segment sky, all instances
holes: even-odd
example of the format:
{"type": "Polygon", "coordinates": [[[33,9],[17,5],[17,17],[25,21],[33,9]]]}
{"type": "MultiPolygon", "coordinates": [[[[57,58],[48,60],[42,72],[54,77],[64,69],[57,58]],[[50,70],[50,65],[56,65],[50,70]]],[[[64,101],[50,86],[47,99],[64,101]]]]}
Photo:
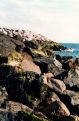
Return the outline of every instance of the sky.
{"type": "Polygon", "coordinates": [[[0,0],[0,27],[5,27],[19,29],[28,29],[36,33],[38,33],[42,34],[46,36],[54,41],[59,42],[68,42],[79,43],[79,0],[0,0]]]}

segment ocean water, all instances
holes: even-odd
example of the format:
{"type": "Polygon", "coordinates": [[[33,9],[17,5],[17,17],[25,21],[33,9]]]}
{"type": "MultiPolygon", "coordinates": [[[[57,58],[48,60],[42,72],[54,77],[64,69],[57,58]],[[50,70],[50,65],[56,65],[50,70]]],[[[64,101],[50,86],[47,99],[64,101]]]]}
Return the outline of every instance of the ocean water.
{"type": "Polygon", "coordinates": [[[68,48],[70,48],[64,51],[57,51],[59,52],[55,51],[55,54],[58,54],[62,56],[71,56],[75,58],[79,58],[79,42],[78,44],[72,43],[61,43],[62,45],[68,48]]]}

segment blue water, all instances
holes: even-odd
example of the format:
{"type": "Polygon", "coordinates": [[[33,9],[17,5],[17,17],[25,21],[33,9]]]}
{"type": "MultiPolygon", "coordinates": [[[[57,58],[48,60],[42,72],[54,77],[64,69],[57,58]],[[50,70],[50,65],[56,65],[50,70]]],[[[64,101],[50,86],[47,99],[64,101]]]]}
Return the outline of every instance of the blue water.
{"type": "Polygon", "coordinates": [[[55,54],[58,54],[62,56],[66,56],[79,57],[79,42],[78,44],[70,43],[61,43],[62,45],[68,48],[70,48],[71,51],[67,50],[69,51],[64,50],[66,51],[58,51],[60,52],[55,51],[55,54]]]}

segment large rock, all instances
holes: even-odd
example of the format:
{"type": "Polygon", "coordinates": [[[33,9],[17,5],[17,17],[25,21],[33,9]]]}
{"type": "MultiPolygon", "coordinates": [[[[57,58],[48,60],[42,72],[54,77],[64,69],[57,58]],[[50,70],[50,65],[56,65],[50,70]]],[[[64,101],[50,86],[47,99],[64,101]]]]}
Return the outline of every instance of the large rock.
{"type": "Polygon", "coordinates": [[[8,56],[8,54],[15,50],[16,46],[11,40],[11,38],[7,36],[2,36],[4,35],[0,36],[0,54],[4,56],[8,56]]]}
{"type": "Polygon", "coordinates": [[[38,42],[36,41],[25,41],[25,46],[33,49],[38,49],[39,47],[38,42]]]}
{"type": "Polygon", "coordinates": [[[62,80],[58,80],[58,79],[51,78],[50,80],[52,84],[52,89],[57,92],[64,93],[62,92],[66,90],[66,87],[62,80]]]}
{"type": "Polygon", "coordinates": [[[50,57],[45,57],[35,58],[34,61],[37,65],[39,65],[40,68],[43,74],[44,73],[51,72],[53,75],[54,73],[54,76],[58,75],[64,71],[62,68],[62,64],[58,61],[56,60],[54,56],[50,57]]]}
{"type": "Polygon", "coordinates": [[[11,75],[15,73],[16,71],[14,67],[6,64],[2,64],[1,66],[0,64],[0,85],[3,85],[4,86],[6,82],[6,78],[11,75]]]}
{"type": "Polygon", "coordinates": [[[65,92],[66,88],[66,87],[62,80],[60,80],[52,78],[46,78],[48,77],[44,74],[45,75],[40,76],[40,79],[42,83],[48,86],[48,88],[49,88],[54,91],[61,93],[63,93],[64,90],[65,92]]]}
{"type": "Polygon", "coordinates": [[[11,101],[5,101],[5,106],[6,104],[5,108],[6,110],[12,113],[17,113],[19,111],[27,111],[31,113],[33,112],[33,110],[25,105],[22,104],[22,103],[11,101]]]}
{"type": "Polygon", "coordinates": [[[59,95],[60,99],[64,102],[72,114],[79,114],[79,92],[75,92],[70,90],[66,90],[61,94],[59,95]]]}
{"type": "Polygon", "coordinates": [[[45,98],[42,102],[42,104],[46,105],[44,104],[50,104],[55,102],[56,101],[60,101],[60,99],[56,93],[54,92],[50,92],[50,91],[46,94],[45,98]]]}
{"type": "Polygon", "coordinates": [[[67,60],[63,62],[63,68],[67,70],[74,69],[76,64],[75,61],[75,59],[73,58],[67,58],[67,60]]]}
{"type": "Polygon", "coordinates": [[[8,64],[15,67],[17,69],[15,70],[19,72],[20,71],[24,72],[28,71],[32,71],[37,73],[40,74],[41,74],[41,70],[40,70],[39,66],[35,65],[32,60],[32,58],[29,54],[25,53],[21,53],[14,51],[10,54],[9,55],[8,60],[8,64]]]}
{"type": "Polygon", "coordinates": [[[65,75],[64,82],[69,88],[70,88],[76,91],[79,91],[79,67],[77,66],[76,65],[75,69],[71,69],[68,73],[66,77],[65,75]]]}
{"type": "Polygon", "coordinates": [[[40,70],[39,66],[36,65],[36,64],[29,60],[27,60],[27,57],[25,57],[22,62],[21,65],[22,68],[24,72],[29,71],[35,72],[39,74],[41,74],[41,70],[40,70]]]}
{"type": "Polygon", "coordinates": [[[16,74],[18,73],[10,75],[6,78],[5,86],[9,95],[11,99],[19,101],[27,104],[32,103],[32,101],[34,101],[36,96],[37,98],[39,95],[39,87],[38,89],[39,85],[38,80],[39,79],[39,75],[33,72],[25,72],[27,73],[22,73],[16,74]]]}
{"type": "Polygon", "coordinates": [[[24,120],[33,121],[33,120],[36,121],[34,120],[43,121],[48,121],[46,117],[47,116],[44,116],[41,112],[41,115],[33,114],[33,110],[30,108],[20,103],[11,101],[7,101],[5,105],[6,105],[5,108],[6,109],[0,109],[0,120],[3,121],[26,121],[24,120]]]}
{"type": "Polygon", "coordinates": [[[52,103],[56,101],[60,101],[60,99],[56,93],[54,92],[50,92],[48,98],[48,102],[50,103],[51,102],[52,103]]]}
{"type": "Polygon", "coordinates": [[[79,103],[79,92],[69,91],[71,90],[67,90],[65,91],[64,91],[63,95],[64,95],[70,99],[70,102],[68,103],[71,103],[74,107],[74,105],[78,105],[79,103]]]}
{"type": "Polygon", "coordinates": [[[22,41],[11,38],[8,36],[4,35],[0,35],[0,54],[3,56],[7,56],[12,52],[15,50],[18,51],[22,51],[25,46],[23,42],[22,41]]]}
{"type": "Polygon", "coordinates": [[[34,106],[36,107],[39,103],[41,99],[42,101],[45,97],[45,96],[47,93],[49,87],[41,80],[39,74],[32,72],[26,72],[24,73],[20,72],[22,73],[17,74],[19,73],[13,74],[11,75],[6,78],[6,82],[5,83],[6,89],[10,98],[14,100],[19,101],[30,106],[34,106]]]}
{"type": "Polygon", "coordinates": [[[69,110],[67,108],[63,102],[59,101],[56,101],[50,104],[46,104],[42,106],[39,107],[39,110],[42,112],[48,117],[53,120],[55,117],[55,120],[65,116],[69,116],[70,114],[69,110]]]}

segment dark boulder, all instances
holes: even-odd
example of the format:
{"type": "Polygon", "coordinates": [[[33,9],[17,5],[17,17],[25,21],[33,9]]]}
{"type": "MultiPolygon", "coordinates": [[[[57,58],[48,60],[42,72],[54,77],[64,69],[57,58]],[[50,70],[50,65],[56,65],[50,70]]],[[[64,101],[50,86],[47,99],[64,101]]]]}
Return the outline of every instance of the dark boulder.
{"type": "Polygon", "coordinates": [[[75,68],[70,70],[66,76],[64,78],[64,82],[67,86],[68,88],[74,90],[75,91],[79,91],[79,67],[77,65],[75,68]]]}
{"type": "Polygon", "coordinates": [[[79,121],[79,116],[75,115],[69,115],[71,116],[67,116],[65,117],[60,119],[59,121],[79,121]]]}
{"type": "Polygon", "coordinates": [[[33,49],[38,49],[38,45],[37,41],[25,41],[24,44],[25,42],[25,46],[33,49]]]}
{"type": "Polygon", "coordinates": [[[49,119],[57,121],[55,120],[58,119],[59,119],[65,116],[69,116],[70,114],[69,110],[68,109],[63,102],[59,101],[56,101],[50,104],[48,104],[44,103],[46,104],[42,103],[44,104],[39,107],[38,106],[38,110],[44,113],[49,119]]]}
{"type": "Polygon", "coordinates": [[[58,94],[58,95],[60,98],[65,104],[68,108],[70,110],[71,114],[79,114],[79,106],[78,108],[79,102],[79,92],[75,92],[70,90],[65,90],[62,94],[58,94]]]}
{"type": "Polygon", "coordinates": [[[43,74],[44,73],[51,72],[53,75],[54,73],[54,77],[55,76],[63,72],[64,70],[62,68],[62,64],[53,57],[42,57],[38,58],[35,58],[34,61],[37,65],[39,65],[40,68],[43,74]]]}

